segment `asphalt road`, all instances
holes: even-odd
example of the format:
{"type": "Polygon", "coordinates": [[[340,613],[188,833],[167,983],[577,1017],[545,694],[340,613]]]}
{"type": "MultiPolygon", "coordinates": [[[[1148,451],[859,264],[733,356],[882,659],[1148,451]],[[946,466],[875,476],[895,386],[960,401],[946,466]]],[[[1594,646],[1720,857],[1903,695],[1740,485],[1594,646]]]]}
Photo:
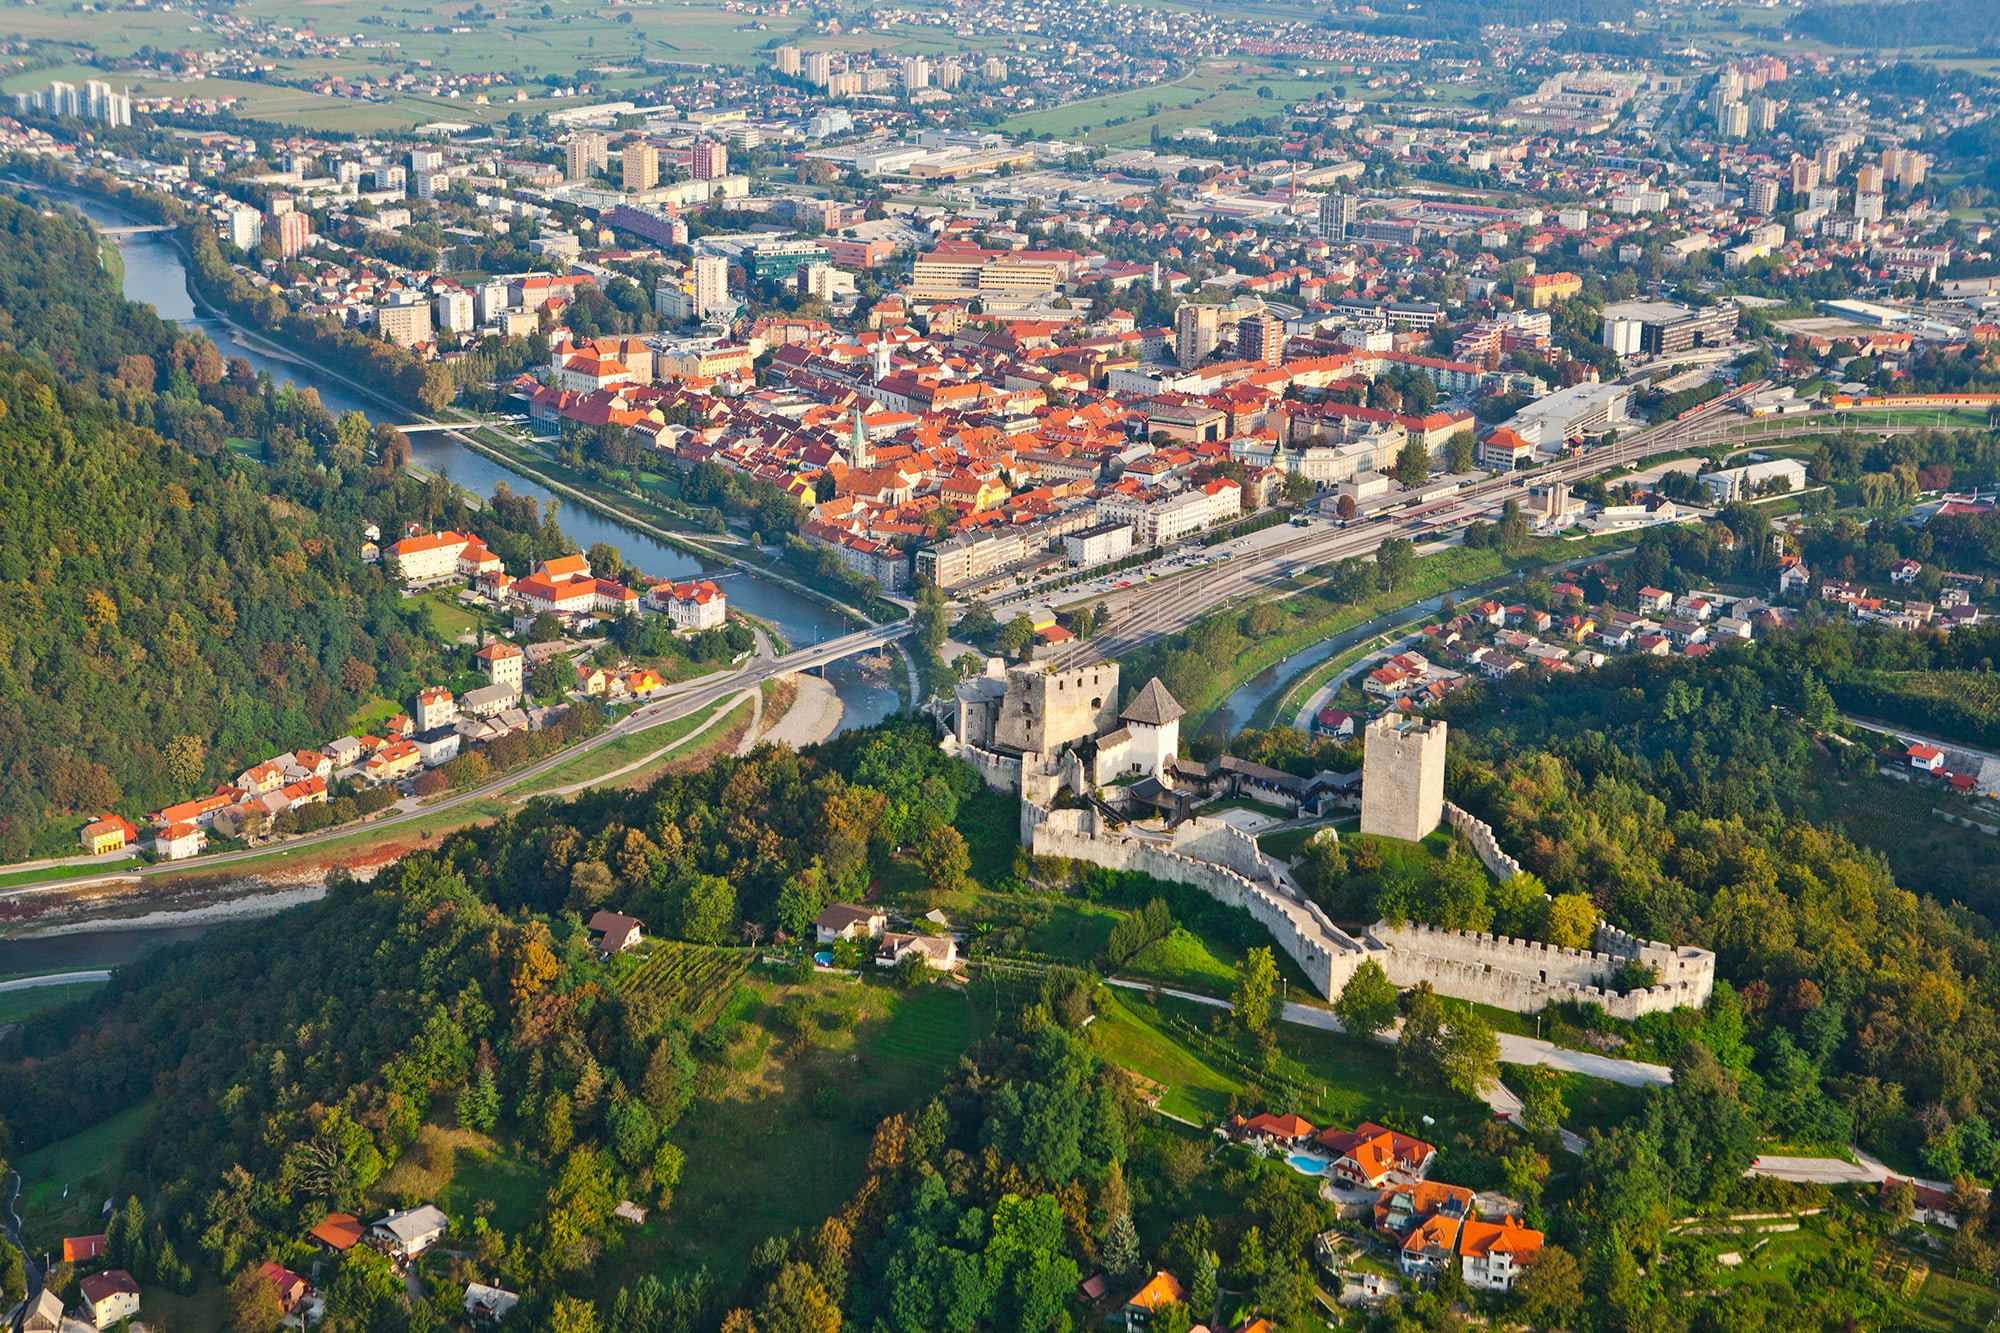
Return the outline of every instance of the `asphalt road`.
{"type": "MultiPolygon", "coordinates": [[[[106,876],[127,879],[212,868],[301,850],[361,832],[379,834],[493,796],[624,737],[682,718],[774,677],[810,669],[844,656],[896,641],[912,631],[908,621],[879,626],[781,656],[755,656],[739,670],[638,709],[592,737],[521,768],[513,769],[480,785],[428,804],[403,803],[391,814],[365,824],[343,826],[238,851],[122,870],[106,876]]],[[[62,887],[74,887],[88,880],[60,880],[62,887]]],[[[49,885],[29,885],[23,889],[45,888],[49,885]]]]}

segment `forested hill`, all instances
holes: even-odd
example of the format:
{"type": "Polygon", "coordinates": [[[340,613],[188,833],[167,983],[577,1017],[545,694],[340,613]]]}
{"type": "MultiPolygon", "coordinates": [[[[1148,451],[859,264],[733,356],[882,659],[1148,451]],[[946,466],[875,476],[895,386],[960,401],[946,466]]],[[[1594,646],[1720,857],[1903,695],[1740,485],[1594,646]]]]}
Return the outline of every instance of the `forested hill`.
{"type": "MultiPolygon", "coordinates": [[[[427,628],[360,553],[363,522],[465,521],[457,496],[369,466],[369,426],[356,414],[336,422],[311,394],[272,388],[241,361],[226,365],[213,345],[124,300],[101,265],[96,238],[79,219],[0,198],[0,857],[74,847],[76,820],[109,809],[132,816],[190,796],[279,748],[318,744],[341,734],[352,709],[378,691],[399,697],[415,687],[432,654],[427,628]]],[[[478,520],[506,555],[505,525],[537,525],[533,503],[515,502],[505,515],[488,510],[478,520]]]]}

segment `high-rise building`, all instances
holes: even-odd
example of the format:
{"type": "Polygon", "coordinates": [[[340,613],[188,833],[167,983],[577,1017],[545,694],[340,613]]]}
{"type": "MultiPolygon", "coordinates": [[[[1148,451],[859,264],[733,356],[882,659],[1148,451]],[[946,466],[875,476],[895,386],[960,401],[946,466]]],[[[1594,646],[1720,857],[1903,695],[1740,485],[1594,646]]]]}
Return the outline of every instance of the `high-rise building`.
{"type": "Polygon", "coordinates": [[[728,174],[728,147],[720,141],[711,139],[698,139],[691,149],[690,168],[691,176],[697,180],[711,180],[728,174]]]}
{"type": "Polygon", "coordinates": [[[1198,365],[1208,357],[1217,345],[1218,313],[1216,306],[1187,303],[1176,310],[1176,355],[1181,368],[1187,369],[1198,365]]]}
{"type": "Polygon", "coordinates": [[[275,229],[277,243],[282,257],[286,259],[296,258],[302,252],[312,234],[311,222],[308,215],[294,211],[286,211],[269,220],[275,229]]]}
{"type": "Polygon", "coordinates": [[[236,248],[247,253],[256,249],[261,240],[263,223],[262,215],[256,210],[248,207],[231,207],[227,215],[226,238],[236,248]]]}
{"type": "Polygon", "coordinates": [[[472,294],[461,290],[445,290],[438,293],[434,300],[436,324],[439,330],[457,333],[467,332],[475,328],[474,305],[472,294]]]}
{"type": "Polygon", "coordinates": [[[1819,168],[1816,161],[1802,157],[1794,157],[1790,163],[1791,187],[1794,194],[1803,195],[1819,183],[1819,168]]]}
{"type": "Polygon", "coordinates": [[[608,166],[608,143],[603,135],[591,132],[582,132],[573,136],[566,146],[566,179],[573,181],[586,181],[608,166]]]}
{"type": "Polygon", "coordinates": [[[693,294],[682,280],[663,275],[657,280],[653,298],[655,313],[669,322],[680,323],[695,317],[697,313],[693,294]]]}
{"type": "Polygon", "coordinates": [[[801,69],[801,51],[795,46],[785,45],[777,48],[774,53],[774,66],[779,73],[788,77],[797,77],[801,69]]]}
{"type": "Polygon", "coordinates": [[[96,80],[86,82],[82,114],[89,119],[113,126],[129,126],[132,122],[132,103],[129,95],[114,89],[109,84],[96,80]]]}
{"type": "Polygon", "coordinates": [[[711,312],[724,310],[729,307],[728,260],[724,255],[698,255],[694,261],[694,292],[696,313],[705,319],[711,312]]]}
{"type": "Polygon", "coordinates": [[[443,151],[436,148],[417,148],[410,152],[409,168],[412,173],[434,172],[443,168],[445,159],[443,151]]]}
{"type": "Polygon", "coordinates": [[[1879,165],[1863,164],[1856,169],[1856,187],[1858,191],[1869,193],[1882,193],[1884,183],[1884,171],[1879,165]]]}
{"type": "Polygon", "coordinates": [[[624,149],[622,155],[622,182],[624,190],[629,193],[652,190],[659,181],[659,155],[657,149],[646,143],[630,143],[624,149]]]}
{"type": "Polygon", "coordinates": [[[901,62],[901,73],[905,90],[916,91],[928,88],[931,83],[932,67],[928,60],[920,56],[904,58],[901,62]]]}
{"type": "Polygon", "coordinates": [[[1262,362],[1267,365],[1278,365],[1281,359],[1284,336],[1284,325],[1282,320],[1267,311],[1247,317],[1239,322],[1236,332],[1237,354],[1240,359],[1262,362]]]}
{"type": "Polygon", "coordinates": [[[1721,107],[1717,115],[1718,131],[1724,138],[1741,139],[1748,137],[1750,121],[1749,109],[1743,102],[1733,101],[1721,107]]]}
{"type": "Polygon", "coordinates": [[[1752,213],[1768,217],[1776,211],[1780,190],[1779,182],[1775,178],[1761,177],[1750,181],[1746,192],[1748,205],[1752,213]]]}
{"type": "Polygon", "coordinates": [[[1319,233],[1322,238],[1331,241],[1346,240],[1358,214],[1358,196],[1338,193],[1330,193],[1322,198],[1319,211],[1319,233]]]}
{"type": "Polygon", "coordinates": [[[1752,131],[1760,134],[1769,133],[1775,130],[1778,116],[1778,103],[1770,98],[1759,97],[1751,101],[1749,118],[1752,131]]]}
{"type": "Polygon", "coordinates": [[[816,86],[825,87],[831,82],[834,72],[834,57],[831,52],[813,51],[805,54],[803,64],[803,73],[806,81],[816,86]]]}
{"type": "Polygon", "coordinates": [[[432,334],[431,307],[420,301],[380,306],[376,311],[377,327],[386,339],[401,347],[408,348],[429,340],[432,334]]]}

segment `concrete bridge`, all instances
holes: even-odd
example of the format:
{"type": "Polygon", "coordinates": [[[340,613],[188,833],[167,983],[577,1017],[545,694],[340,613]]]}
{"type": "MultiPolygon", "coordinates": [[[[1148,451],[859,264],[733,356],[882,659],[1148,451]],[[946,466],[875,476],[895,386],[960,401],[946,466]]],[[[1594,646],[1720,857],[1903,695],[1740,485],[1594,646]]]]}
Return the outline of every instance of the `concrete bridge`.
{"type": "Polygon", "coordinates": [[[103,235],[116,239],[145,235],[169,233],[175,231],[175,227],[163,224],[157,225],[136,225],[117,227],[99,227],[98,229],[103,235]]]}
{"type": "Polygon", "coordinates": [[[798,647],[772,660],[773,674],[808,671],[844,658],[882,650],[892,643],[909,635],[913,629],[912,622],[905,621],[873,627],[803,648],[798,647]]]}

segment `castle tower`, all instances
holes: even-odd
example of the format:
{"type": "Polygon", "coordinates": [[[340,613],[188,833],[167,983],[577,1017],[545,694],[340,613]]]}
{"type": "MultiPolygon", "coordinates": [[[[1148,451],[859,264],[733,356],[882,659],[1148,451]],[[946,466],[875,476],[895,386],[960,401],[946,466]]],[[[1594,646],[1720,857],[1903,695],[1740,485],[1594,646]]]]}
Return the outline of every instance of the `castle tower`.
{"type": "Polygon", "coordinates": [[[1138,765],[1142,772],[1158,777],[1178,754],[1179,722],[1185,711],[1157,678],[1150,679],[1118,717],[1130,736],[1129,762],[1138,765]]]}
{"type": "Polygon", "coordinates": [[[1392,712],[1384,714],[1369,724],[1365,731],[1361,831],[1366,834],[1416,841],[1437,828],[1443,813],[1443,783],[1447,743],[1447,723],[1403,716],[1392,712]]]}

